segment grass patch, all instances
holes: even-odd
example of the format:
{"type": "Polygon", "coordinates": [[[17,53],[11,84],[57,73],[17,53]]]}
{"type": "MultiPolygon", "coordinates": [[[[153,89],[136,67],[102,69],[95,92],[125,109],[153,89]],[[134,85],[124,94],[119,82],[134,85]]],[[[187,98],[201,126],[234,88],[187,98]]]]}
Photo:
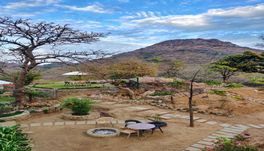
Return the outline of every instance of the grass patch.
{"type": "Polygon", "coordinates": [[[168,91],[156,91],[152,94],[150,95],[153,96],[161,96],[172,95],[176,92],[168,91]]]}
{"type": "Polygon", "coordinates": [[[210,86],[219,86],[223,83],[222,82],[214,80],[209,80],[204,82],[206,83],[206,84],[210,86]]]}
{"type": "Polygon", "coordinates": [[[84,86],[78,85],[66,85],[63,83],[51,83],[49,84],[38,84],[33,86],[33,88],[48,88],[53,89],[51,88],[62,89],[85,89],[96,88],[100,88],[107,87],[102,84],[93,84],[84,86]]]}
{"type": "Polygon", "coordinates": [[[0,96],[0,102],[14,102],[15,100],[15,98],[13,97],[4,96],[0,96]]]}
{"type": "Polygon", "coordinates": [[[185,84],[185,82],[180,80],[176,80],[172,82],[167,85],[170,86],[174,88],[183,88],[183,87],[185,84]]]}
{"type": "Polygon", "coordinates": [[[264,85],[264,78],[263,77],[261,78],[251,78],[250,81],[251,84],[264,85]]]}
{"type": "Polygon", "coordinates": [[[240,88],[244,86],[243,84],[239,83],[229,83],[227,84],[223,87],[230,88],[240,88]]]}
{"type": "Polygon", "coordinates": [[[2,114],[1,113],[0,118],[13,116],[18,115],[24,112],[22,111],[14,111],[16,112],[2,114]]]}
{"type": "Polygon", "coordinates": [[[222,90],[211,90],[210,89],[209,94],[213,94],[222,96],[226,96],[226,91],[222,90]]]}

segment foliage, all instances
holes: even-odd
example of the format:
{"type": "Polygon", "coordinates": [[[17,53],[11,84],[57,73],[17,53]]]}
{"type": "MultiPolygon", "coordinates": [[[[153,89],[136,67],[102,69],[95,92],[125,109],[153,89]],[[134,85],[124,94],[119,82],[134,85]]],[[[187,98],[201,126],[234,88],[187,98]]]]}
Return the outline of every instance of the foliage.
{"type": "MultiPolygon", "coordinates": [[[[40,72],[36,71],[29,71],[31,72],[27,72],[29,73],[25,76],[24,85],[30,85],[33,81],[38,80],[42,77],[41,76],[40,72]]],[[[18,80],[19,74],[19,72],[15,72],[11,74],[11,75],[3,77],[5,79],[9,81],[14,81],[18,80]]]]}
{"type": "Polygon", "coordinates": [[[222,90],[210,90],[209,92],[210,94],[214,94],[222,96],[226,96],[226,91],[222,90]]]}
{"type": "Polygon", "coordinates": [[[221,60],[219,61],[221,62],[225,62],[228,67],[237,69],[239,71],[251,73],[253,72],[264,73],[264,54],[257,54],[259,53],[248,51],[246,51],[242,54],[228,56],[221,60]]]}
{"type": "Polygon", "coordinates": [[[220,60],[216,62],[211,64],[210,69],[215,72],[217,72],[222,76],[223,82],[227,82],[227,81],[230,77],[234,75],[237,70],[237,68],[232,67],[228,66],[230,65],[230,63],[224,60],[220,60]]]}
{"type": "Polygon", "coordinates": [[[181,80],[175,80],[167,85],[169,85],[169,86],[179,89],[179,88],[183,88],[185,84],[185,82],[181,80]]]}
{"type": "Polygon", "coordinates": [[[92,107],[92,106],[94,103],[91,99],[77,98],[69,98],[63,101],[65,102],[62,105],[62,107],[71,109],[73,111],[73,115],[87,115],[90,111],[92,107]]]}
{"type": "Polygon", "coordinates": [[[0,150],[3,151],[31,151],[31,147],[29,145],[29,141],[27,137],[22,132],[19,128],[18,126],[14,126],[10,127],[0,127],[0,150]]]}
{"type": "Polygon", "coordinates": [[[15,98],[14,97],[6,96],[0,96],[0,102],[14,102],[15,100],[15,98]]]}
{"type": "Polygon", "coordinates": [[[152,94],[150,95],[153,96],[161,96],[172,95],[176,92],[168,91],[156,91],[152,94]]]}
{"type": "Polygon", "coordinates": [[[159,63],[163,61],[163,59],[161,57],[158,56],[154,57],[150,60],[155,63],[159,63]]]}
{"type": "Polygon", "coordinates": [[[225,84],[224,87],[231,88],[240,88],[244,86],[243,84],[239,83],[227,83],[229,84],[225,84]]]}
{"type": "Polygon", "coordinates": [[[109,66],[110,74],[110,78],[115,79],[126,79],[139,77],[146,76],[155,76],[157,72],[157,69],[155,65],[141,61],[141,60],[132,59],[130,60],[123,60],[119,62],[109,66]]]}
{"type": "Polygon", "coordinates": [[[222,82],[214,80],[209,80],[205,81],[206,84],[210,86],[219,86],[223,83],[222,82]]]}
{"type": "Polygon", "coordinates": [[[11,104],[7,103],[0,103],[0,115],[6,113],[7,113],[13,110],[13,108],[11,104]]]}
{"type": "Polygon", "coordinates": [[[235,142],[237,141],[231,139],[225,138],[221,138],[217,141],[216,145],[212,151],[258,151],[258,149],[252,146],[250,146],[238,145],[240,144],[235,142]]]}
{"type": "Polygon", "coordinates": [[[40,91],[35,89],[27,88],[25,93],[27,96],[30,102],[31,102],[33,98],[47,98],[49,96],[47,92],[40,91]]]}
{"type": "Polygon", "coordinates": [[[259,77],[261,78],[254,78],[250,79],[250,83],[255,84],[261,84],[259,85],[264,84],[264,78],[262,77],[263,78],[259,77]]]}

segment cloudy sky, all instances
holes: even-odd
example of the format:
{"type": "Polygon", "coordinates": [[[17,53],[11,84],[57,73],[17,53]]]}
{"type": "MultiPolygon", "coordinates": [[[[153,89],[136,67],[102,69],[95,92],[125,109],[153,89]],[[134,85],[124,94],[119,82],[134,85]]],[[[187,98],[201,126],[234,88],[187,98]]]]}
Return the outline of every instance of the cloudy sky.
{"type": "Polygon", "coordinates": [[[143,47],[162,41],[172,39],[199,38],[216,38],[221,40],[230,41],[237,44],[245,46],[254,47],[259,41],[258,36],[264,33],[264,0],[0,0],[0,16],[10,16],[16,18],[30,18],[35,21],[43,21],[53,22],[61,24],[69,24],[73,27],[77,28],[81,30],[99,32],[111,33],[110,35],[90,47],[121,52],[124,51],[130,51],[138,48],[143,47]]]}

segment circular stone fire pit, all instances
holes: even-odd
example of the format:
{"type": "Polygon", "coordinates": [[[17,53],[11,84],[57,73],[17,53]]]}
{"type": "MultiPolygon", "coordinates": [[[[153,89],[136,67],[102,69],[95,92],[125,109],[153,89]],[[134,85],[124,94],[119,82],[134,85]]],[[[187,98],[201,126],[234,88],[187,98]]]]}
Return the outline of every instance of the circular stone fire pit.
{"type": "Polygon", "coordinates": [[[98,137],[112,137],[117,136],[121,133],[120,132],[118,129],[112,128],[104,127],[102,128],[97,128],[89,129],[87,132],[87,133],[89,136],[98,137]]]}

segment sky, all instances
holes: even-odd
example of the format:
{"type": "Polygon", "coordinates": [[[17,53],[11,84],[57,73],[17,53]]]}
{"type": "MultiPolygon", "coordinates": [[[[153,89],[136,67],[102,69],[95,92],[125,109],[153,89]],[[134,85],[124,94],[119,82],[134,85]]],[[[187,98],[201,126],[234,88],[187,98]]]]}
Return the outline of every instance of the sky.
{"type": "MultiPolygon", "coordinates": [[[[264,0],[0,0],[0,16],[7,16],[17,18],[29,18],[36,22],[41,21],[52,22],[60,24],[69,24],[74,28],[84,31],[88,31],[109,33],[107,37],[100,39],[102,40],[87,47],[95,49],[109,50],[115,52],[121,52],[130,51],[163,41],[173,39],[207,38],[206,39],[216,38],[225,41],[229,41],[242,46],[255,47],[256,43],[260,43],[259,36],[264,33],[264,0]]],[[[80,46],[80,49],[84,49],[88,46],[80,46]]]]}

